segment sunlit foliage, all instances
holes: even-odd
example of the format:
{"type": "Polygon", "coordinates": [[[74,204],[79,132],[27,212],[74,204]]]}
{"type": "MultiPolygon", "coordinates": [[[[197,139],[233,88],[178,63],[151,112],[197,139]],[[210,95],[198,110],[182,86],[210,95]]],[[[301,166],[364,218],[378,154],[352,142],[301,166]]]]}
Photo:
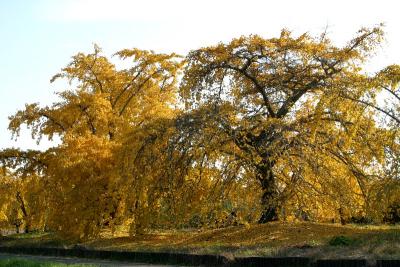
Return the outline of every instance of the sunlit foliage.
{"type": "Polygon", "coordinates": [[[346,222],[360,218],[381,221],[385,218],[384,210],[398,202],[399,140],[398,136],[399,108],[399,69],[397,65],[389,66],[375,74],[368,74],[363,67],[383,38],[382,26],[369,29],[362,29],[343,47],[336,47],[325,33],[316,38],[308,34],[296,36],[284,29],[278,38],[265,39],[256,35],[237,38],[228,43],[193,50],[184,58],[174,54],[163,54],[137,49],[126,49],[115,53],[111,59],[105,57],[96,45],[92,54],[77,53],[68,65],[52,78],[52,82],[62,79],[68,82],[69,88],[58,93],[59,100],[51,105],[43,107],[36,103],[30,104],[10,117],[9,128],[16,139],[22,126],[27,125],[35,140],[59,138],[61,144],[45,151],[5,149],[0,154],[3,173],[1,177],[0,214],[2,220],[16,227],[24,225],[26,232],[33,228],[55,231],[64,237],[75,239],[95,238],[105,229],[114,232],[124,226],[132,236],[154,228],[217,227],[257,222],[305,220],[346,222]],[[383,93],[389,95],[390,104],[380,105],[378,97],[383,93]]]}

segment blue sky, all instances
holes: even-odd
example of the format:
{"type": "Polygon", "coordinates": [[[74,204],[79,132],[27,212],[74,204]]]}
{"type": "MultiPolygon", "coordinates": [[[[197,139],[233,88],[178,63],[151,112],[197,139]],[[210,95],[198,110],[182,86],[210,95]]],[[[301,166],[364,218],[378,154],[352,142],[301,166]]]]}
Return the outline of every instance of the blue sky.
{"type": "MultiPolygon", "coordinates": [[[[278,35],[281,28],[286,27],[298,34],[306,31],[317,35],[327,26],[332,39],[341,45],[347,40],[362,26],[372,26],[381,22],[386,23],[387,41],[369,66],[373,72],[386,64],[400,63],[400,17],[394,0],[364,1],[338,0],[334,1],[310,0],[299,1],[295,0],[274,1],[262,0],[167,0],[144,0],[140,1],[128,0],[0,0],[0,149],[8,147],[37,148],[35,142],[31,140],[28,132],[24,131],[17,142],[9,140],[11,136],[7,129],[8,116],[23,108],[25,103],[39,102],[45,105],[55,100],[54,92],[65,88],[64,84],[51,85],[48,80],[70,61],[70,57],[78,52],[90,52],[94,42],[102,47],[106,55],[110,55],[119,49],[136,47],[144,49],[151,49],[161,52],[177,52],[183,54],[192,49],[232,39],[241,35],[258,34],[268,38],[278,35]]],[[[50,144],[44,141],[39,148],[44,148],[50,144]]]]}

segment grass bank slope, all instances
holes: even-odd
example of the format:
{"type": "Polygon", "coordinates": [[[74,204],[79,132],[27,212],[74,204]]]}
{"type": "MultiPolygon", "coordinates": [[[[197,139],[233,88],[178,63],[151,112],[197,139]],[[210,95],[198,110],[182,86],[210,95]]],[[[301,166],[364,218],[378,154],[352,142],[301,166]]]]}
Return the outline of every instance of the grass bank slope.
{"type": "MultiPolygon", "coordinates": [[[[156,231],[140,236],[130,237],[121,235],[116,236],[106,232],[102,238],[79,244],[81,246],[93,249],[106,250],[133,251],[168,251],[201,254],[221,254],[228,257],[249,256],[303,256],[320,259],[329,258],[356,258],[377,259],[381,258],[400,259],[400,226],[368,226],[348,225],[344,226],[333,224],[305,223],[269,223],[262,225],[239,226],[208,230],[156,231]]],[[[3,238],[0,245],[5,246],[14,246],[18,245],[33,246],[73,247],[75,244],[58,239],[50,234],[23,234],[3,238]]]]}

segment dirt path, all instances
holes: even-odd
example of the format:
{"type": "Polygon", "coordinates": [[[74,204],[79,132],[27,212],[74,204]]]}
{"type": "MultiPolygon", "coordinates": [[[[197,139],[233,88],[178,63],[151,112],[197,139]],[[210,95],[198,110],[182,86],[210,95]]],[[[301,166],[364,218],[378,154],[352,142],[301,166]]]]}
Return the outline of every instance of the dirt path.
{"type": "Polygon", "coordinates": [[[60,263],[71,264],[92,264],[101,267],[178,267],[175,265],[159,265],[140,263],[136,263],[117,261],[112,261],[92,259],[73,258],[63,257],[40,256],[26,255],[10,254],[0,253],[0,259],[14,258],[21,259],[41,261],[47,261],[60,263]]]}

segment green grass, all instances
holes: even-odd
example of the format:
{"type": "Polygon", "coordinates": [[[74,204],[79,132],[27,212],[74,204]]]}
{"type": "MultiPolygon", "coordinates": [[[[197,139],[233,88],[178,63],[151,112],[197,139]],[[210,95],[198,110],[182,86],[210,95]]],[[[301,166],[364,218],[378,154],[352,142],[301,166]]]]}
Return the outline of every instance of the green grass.
{"type": "Polygon", "coordinates": [[[95,265],[81,264],[66,264],[49,262],[37,261],[26,260],[14,259],[3,259],[5,260],[0,260],[0,267],[68,267],[96,267],[95,265]]]}

